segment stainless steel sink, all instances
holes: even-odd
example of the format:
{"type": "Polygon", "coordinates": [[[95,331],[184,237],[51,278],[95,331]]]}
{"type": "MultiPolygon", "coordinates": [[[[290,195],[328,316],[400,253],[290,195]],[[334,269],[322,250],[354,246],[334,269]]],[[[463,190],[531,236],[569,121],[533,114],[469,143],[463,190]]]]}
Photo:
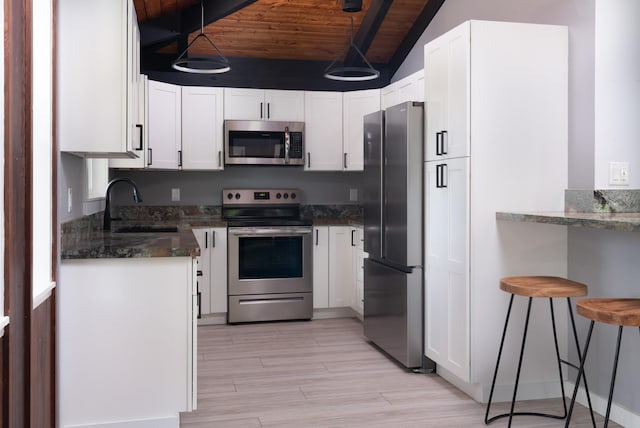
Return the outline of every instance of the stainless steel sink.
{"type": "Polygon", "coordinates": [[[123,227],[113,231],[113,233],[174,233],[178,231],[178,228],[174,226],[131,226],[127,227],[123,227]]]}

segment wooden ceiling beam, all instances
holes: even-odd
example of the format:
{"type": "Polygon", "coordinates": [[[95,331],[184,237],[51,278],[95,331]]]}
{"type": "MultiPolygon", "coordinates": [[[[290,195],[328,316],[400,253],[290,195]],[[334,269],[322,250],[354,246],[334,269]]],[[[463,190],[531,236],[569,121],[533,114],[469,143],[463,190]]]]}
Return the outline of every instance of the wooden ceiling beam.
{"type": "Polygon", "coordinates": [[[388,63],[391,76],[393,76],[423,33],[442,5],[446,0],[429,0],[418,17],[415,21],[411,29],[410,29],[393,56],[388,63]]]}
{"type": "MultiPolygon", "coordinates": [[[[143,50],[155,50],[181,39],[185,40],[189,34],[200,29],[202,21],[202,9],[200,3],[196,5],[185,9],[178,13],[169,14],[145,21],[140,24],[141,41],[141,46],[143,50]]],[[[205,26],[225,17],[257,1],[258,0],[218,0],[214,1],[209,1],[204,3],[204,24],[205,26]]]]}
{"type": "MultiPolygon", "coordinates": [[[[357,33],[354,38],[354,43],[366,57],[367,51],[371,45],[393,1],[394,0],[372,0],[369,8],[361,24],[357,33]]],[[[344,64],[348,66],[352,65],[357,61],[361,61],[360,57],[354,49],[350,49],[345,58],[344,64]]]]}

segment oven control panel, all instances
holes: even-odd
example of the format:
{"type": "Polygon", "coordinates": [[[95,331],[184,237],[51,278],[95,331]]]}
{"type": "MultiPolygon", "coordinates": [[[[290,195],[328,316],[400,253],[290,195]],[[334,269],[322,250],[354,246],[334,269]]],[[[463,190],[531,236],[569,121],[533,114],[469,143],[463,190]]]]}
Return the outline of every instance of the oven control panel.
{"type": "Polygon", "coordinates": [[[222,205],[245,204],[276,204],[280,205],[285,204],[300,204],[299,200],[301,193],[299,189],[223,189],[222,205]]]}

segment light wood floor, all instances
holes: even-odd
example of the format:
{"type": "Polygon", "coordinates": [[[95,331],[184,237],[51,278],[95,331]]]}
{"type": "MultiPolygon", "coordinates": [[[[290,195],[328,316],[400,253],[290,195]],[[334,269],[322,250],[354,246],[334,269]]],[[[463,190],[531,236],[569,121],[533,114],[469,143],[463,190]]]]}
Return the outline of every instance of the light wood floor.
{"type": "MultiPolygon", "coordinates": [[[[240,427],[281,428],[328,427],[443,427],[456,428],[484,426],[483,420],[485,408],[436,375],[415,374],[405,371],[370,344],[362,334],[362,324],[354,317],[296,322],[284,322],[234,325],[199,326],[198,411],[181,415],[181,428],[240,427]]],[[[519,417],[514,420],[515,427],[563,427],[564,421],[535,417],[519,417]]],[[[556,400],[523,402],[523,409],[561,412],[561,404],[556,400]]],[[[586,409],[578,405],[570,426],[575,427],[591,427],[586,409]]],[[[506,427],[506,418],[492,423],[489,427],[506,427]]]]}

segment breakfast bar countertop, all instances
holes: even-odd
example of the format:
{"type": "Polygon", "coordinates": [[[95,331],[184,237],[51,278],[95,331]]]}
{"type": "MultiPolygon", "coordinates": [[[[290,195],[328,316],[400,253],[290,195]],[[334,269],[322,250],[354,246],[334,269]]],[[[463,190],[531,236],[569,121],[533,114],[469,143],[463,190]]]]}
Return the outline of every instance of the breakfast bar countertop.
{"type": "Polygon", "coordinates": [[[507,221],[543,223],[587,228],[631,232],[640,232],[640,212],[627,212],[623,213],[603,212],[496,212],[496,220],[507,221]]]}

